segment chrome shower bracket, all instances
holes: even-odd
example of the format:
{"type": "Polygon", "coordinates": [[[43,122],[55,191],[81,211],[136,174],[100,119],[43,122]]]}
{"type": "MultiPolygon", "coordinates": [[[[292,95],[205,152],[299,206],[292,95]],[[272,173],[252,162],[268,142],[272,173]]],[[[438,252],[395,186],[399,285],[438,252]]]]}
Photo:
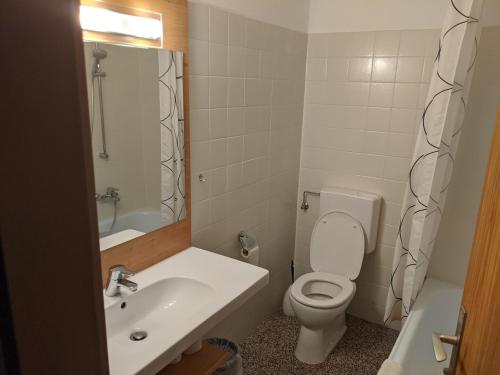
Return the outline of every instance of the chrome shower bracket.
{"type": "Polygon", "coordinates": [[[308,195],[316,196],[320,196],[320,194],[321,193],[312,191],[304,190],[303,194],[303,198],[302,203],[300,208],[305,211],[309,209],[309,204],[307,200],[308,195]]]}

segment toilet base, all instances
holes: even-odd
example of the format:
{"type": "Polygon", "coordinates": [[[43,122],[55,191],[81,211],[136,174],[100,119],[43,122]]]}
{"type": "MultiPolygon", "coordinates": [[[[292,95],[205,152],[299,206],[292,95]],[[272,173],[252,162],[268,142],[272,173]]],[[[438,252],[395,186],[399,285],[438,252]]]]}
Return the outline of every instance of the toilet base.
{"type": "Polygon", "coordinates": [[[303,325],[301,327],[295,353],[296,358],[300,361],[307,364],[318,364],[323,362],[338,343],[344,334],[347,328],[345,322],[345,313],[342,313],[331,323],[326,327],[315,329],[311,329],[303,325]]]}

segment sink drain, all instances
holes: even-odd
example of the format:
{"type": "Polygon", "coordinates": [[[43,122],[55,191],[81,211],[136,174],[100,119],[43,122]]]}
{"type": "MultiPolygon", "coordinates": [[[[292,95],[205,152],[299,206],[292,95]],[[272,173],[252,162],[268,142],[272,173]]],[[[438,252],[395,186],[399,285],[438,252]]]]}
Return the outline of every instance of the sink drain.
{"type": "Polygon", "coordinates": [[[130,339],[133,341],[140,341],[144,340],[147,336],[148,335],[146,331],[135,331],[130,334],[130,339]]]}

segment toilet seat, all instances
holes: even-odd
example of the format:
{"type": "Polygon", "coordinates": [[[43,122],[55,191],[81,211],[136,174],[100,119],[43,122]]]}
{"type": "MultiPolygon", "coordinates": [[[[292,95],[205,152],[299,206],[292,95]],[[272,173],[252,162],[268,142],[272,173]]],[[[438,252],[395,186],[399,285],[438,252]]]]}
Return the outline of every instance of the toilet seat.
{"type": "MultiPolygon", "coordinates": [[[[293,284],[290,291],[291,297],[301,304],[315,308],[322,309],[328,309],[337,307],[344,304],[353,296],[355,289],[354,283],[344,276],[322,272],[313,272],[302,275],[293,284]],[[307,289],[307,285],[315,282],[320,283],[331,284],[330,287],[332,293],[321,293],[328,298],[320,299],[312,298],[305,294],[303,290],[307,289]],[[333,296],[328,294],[334,294],[333,296]]],[[[323,288],[328,288],[330,286],[322,284],[323,288]]]]}

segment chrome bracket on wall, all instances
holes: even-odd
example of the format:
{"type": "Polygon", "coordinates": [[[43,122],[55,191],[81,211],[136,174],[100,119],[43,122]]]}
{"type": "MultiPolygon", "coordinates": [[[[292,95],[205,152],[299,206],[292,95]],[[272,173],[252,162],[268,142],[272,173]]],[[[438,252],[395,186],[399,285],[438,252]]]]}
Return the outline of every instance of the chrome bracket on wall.
{"type": "Polygon", "coordinates": [[[312,191],[304,190],[303,194],[303,198],[302,203],[300,208],[305,211],[306,210],[309,208],[309,204],[307,200],[307,196],[309,195],[316,196],[320,196],[320,194],[321,193],[312,191]]]}

